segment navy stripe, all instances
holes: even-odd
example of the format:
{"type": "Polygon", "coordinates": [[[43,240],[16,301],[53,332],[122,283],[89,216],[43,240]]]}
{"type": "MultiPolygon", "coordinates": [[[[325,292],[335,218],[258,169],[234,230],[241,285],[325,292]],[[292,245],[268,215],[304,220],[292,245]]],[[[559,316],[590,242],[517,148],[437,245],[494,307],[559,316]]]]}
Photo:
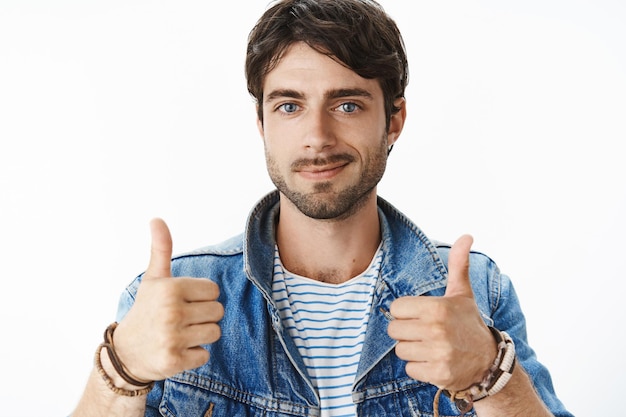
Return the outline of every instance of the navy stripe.
{"type": "Polygon", "coordinates": [[[318,283],[309,279],[293,275],[283,269],[276,249],[274,276],[272,291],[273,297],[286,330],[296,343],[309,375],[320,396],[323,414],[333,417],[355,417],[356,408],[352,401],[352,388],[357,372],[370,314],[373,295],[378,276],[382,255],[380,248],[366,272],[344,284],[337,285],[318,283]]]}

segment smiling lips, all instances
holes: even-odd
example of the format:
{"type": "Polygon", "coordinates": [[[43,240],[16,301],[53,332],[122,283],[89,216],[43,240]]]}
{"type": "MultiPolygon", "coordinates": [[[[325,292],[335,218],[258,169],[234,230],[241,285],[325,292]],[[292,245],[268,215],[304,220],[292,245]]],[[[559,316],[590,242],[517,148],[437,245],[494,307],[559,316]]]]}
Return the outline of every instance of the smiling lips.
{"type": "Polygon", "coordinates": [[[327,158],[301,159],[292,164],[292,170],[299,173],[306,178],[319,180],[320,179],[327,179],[332,177],[339,173],[345,166],[354,161],[354,159],[351,155],[343,154],[338,155],[334,155],[327,158]]]}
{"type": "Polygon", "coordinates": [[[326,179],[330,178],[334,176],[342,170],[348,163],[344,163],[335,167],[321,167],[323,168],[313,167],[309,168],[298,171],[300,174],[306,178],[313,179],[326,179]]]}

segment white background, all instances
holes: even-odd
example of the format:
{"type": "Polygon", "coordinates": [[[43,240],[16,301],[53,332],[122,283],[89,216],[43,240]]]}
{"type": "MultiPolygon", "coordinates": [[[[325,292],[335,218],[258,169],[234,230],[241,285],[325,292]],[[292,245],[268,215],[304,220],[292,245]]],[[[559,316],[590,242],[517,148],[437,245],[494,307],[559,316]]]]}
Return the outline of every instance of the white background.
{"type": "MultiPolygon", "coordinates": [[[[0,415],[13,417],[68,415],[79,398],[104,328],[114,319],[119,293],[147,265],[149,245],[148,219],[160,215],[170,224],[177,253],[214,243],[240,232],[250,206],[272,187],[265,172],[262,144],[256,132],[254,106],[245,88],[243,66],[247,33],[265,8],[266,1],[156,1],[0,0],[0,319],[0,415]]],[[[528,319],[530,341],[542,361],[550,367],[558,395],[577,416],[616,415],[624,390],[625,359],[620,341],[624,335],[624,246],[626,197],[624,155],[626,100],[626,5],[618,0],[444,1],[385,1],[384,5],[403,31],[409,54],[411,79],[407,92],[409,119],[378,191],[417,222],[430,237],[451,242],[464,232],[475,235],[475,249],[487,252],[514,281],[528,319]]]]}

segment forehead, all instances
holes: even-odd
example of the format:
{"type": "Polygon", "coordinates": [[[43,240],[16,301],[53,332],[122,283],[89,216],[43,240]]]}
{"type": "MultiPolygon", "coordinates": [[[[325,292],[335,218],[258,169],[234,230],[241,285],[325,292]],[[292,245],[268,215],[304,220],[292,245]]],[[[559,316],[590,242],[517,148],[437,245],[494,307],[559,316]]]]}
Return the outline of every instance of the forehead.
{"type": "Polygon", "coordinates": [[[319,52],[302,42],[297,42],[288,47],[273,69],[266,74],[263,87],[265,97],[274,90],[281,89],[289,89],[299,91],[305,94],[325,93],[331,90],[349,88],[367,90],[373,97],[382,96],[382,90],[377,79],[367,79],[360,76],[350,68],[326,55],[319,52]]]}

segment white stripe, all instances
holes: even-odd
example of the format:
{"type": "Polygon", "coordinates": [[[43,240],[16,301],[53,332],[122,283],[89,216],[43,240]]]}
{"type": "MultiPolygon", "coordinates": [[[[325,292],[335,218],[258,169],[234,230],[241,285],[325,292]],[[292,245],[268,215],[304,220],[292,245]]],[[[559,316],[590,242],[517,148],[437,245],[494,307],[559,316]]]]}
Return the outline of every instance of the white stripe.
{"type": "Polygon", "coordinates": [[[274,268],[273,297],[276,302],[284,324],[297,345],[310,377],[320,396],[322,409],[322,417],[340,417],[356,416],[356,408],[352,401],[352,387],[356,374],[370,314],[373,292],[378,278],[382,254],[380,246],[368,269],[363,273],[345,283],[337,285],[323,283],[289,273],[282,266],[276,249],[274,268]]]}

